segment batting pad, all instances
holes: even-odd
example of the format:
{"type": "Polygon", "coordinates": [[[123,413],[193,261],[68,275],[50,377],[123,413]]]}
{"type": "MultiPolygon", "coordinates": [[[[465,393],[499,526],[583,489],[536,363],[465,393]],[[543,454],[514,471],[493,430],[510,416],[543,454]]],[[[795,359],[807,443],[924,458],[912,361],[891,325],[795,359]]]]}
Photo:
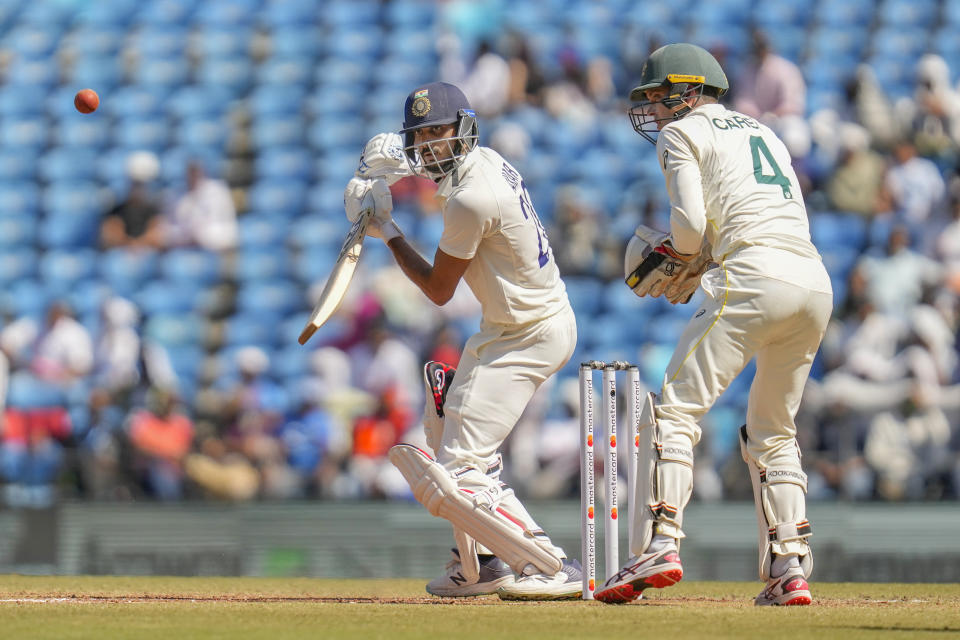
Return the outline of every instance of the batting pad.
{"type": "Polygon", "coordinates": [[[522,573],[527,564],[532,564],[543,573],[553,575],[562,570],[562,559],[546,548],[520,522],[494,503],[489,508],[476,502],[472,495],[459,488],[456,481],[444,467],[433,460],[427,453],[412,445],[400,444],[389,449],[388,458],[400,471],[410,486],[414,496],[433,515],[445,519],[486,547],[494,554],[509,565],[517,574],[522,573]]]}
{"type": "Polygon", "coordinates": [[[759,562],[759,578],[765,581],[771,579],[771,565],[774,554],[782,556],[797,555],[805,577],[810,578],[813,566],[813,555],[807,539],[812,535],[812,528],[805,515],[805,497],[807,485],[807,478],[800,468],[762,468],[748,455],[746,426],[740,428],[741,453],[749,469],[754,495],[758,524],[759,562]]]}
{"type": "Polygon", "coordinates": [[[639,444],[636,483],[637,507],[634,511],[632,555],[639,556],[646,552],[655,534],[663,534],[679,540],[685,537],[682,528],[682,513],[692,494],[693,468],[693,452],[689,449],[662,445],[660,429],[655,416],[654,393],[649,393],[642,407],[638,421],[639,444]]]}

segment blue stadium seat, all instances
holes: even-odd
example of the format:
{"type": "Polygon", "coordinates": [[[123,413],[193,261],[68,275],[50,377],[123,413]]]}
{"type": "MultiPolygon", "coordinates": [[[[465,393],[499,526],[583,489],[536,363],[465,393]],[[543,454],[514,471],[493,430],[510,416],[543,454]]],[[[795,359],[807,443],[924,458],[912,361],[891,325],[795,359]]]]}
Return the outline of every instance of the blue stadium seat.
{"type": "Polygon", "coordinates": [[[879,7],[878,16],[881,23],[896,27],[918,26],[928,29],[939,16],[939,10],[938,3],[912,0],[884,0],[879,7]]]}
{"type": "Polygon", "coordinates": [[[324,9],[323,4],[313,0],[274,0],[258,11],[257,18],[262,26],[287,29],[316,22],[324,9]]]}
{"type": "Polygon", "coordinates": [[[217,116],[222,117],[229,109],[233,99],[230,92],[215,87],[188,85],[175,90],[168,101],[167,108],[168,112],[180,119],[217,116]]]}
{"type": "Polygon", "coordinates": [[[186,83],[189,78],[189,66],[185,59],[178,57],[169,57],[165,58],[144,58],[138,64],[136,70],[132,72],[132,77],[137,85],[145,86],[155,90],[160,89],[172,90],[186,83]]]}
{"type": "Polygon", "coordinates": [[[284,117],[273,116],[256,120],[252,125],[250,133],[254,146],[260,149],[298,144],[303,143],[306,124],[303,118],[298,116],[290,116],[284,117]]]}
{"type": "Polygon", "coordinates": [[[33,180],[37,174],[38,156],[32,153],[24,153],[19,151],[15,151],[0,149],[0,183],[33,180]]]}
{"type": "Polygon", "coordinates": [[[228,122],[221,115],[204,116],[184,118],[182,122],[174,129],[174,141],[178,144],[185,147],[193,146],[205,148],[211,151],[217,150],[224,151],[230,136],[230,130],[228,122]]]}
{"type": "Polygon", "coordinates": [[[288,226],[283,220],[279,221],[268,215],[263,215],[256,213],[247,213],[238,219],[240,240],[239,244],[241,248],[283,247],[285,243],[285,236],[288,226]]]}
{"type": "Polygon", "coordinates": [[[165,280],[154,280],[149,282],[134,295],[134,301],[146,316],[159,313],[169,313],[173,314],[190,312],[196,309],[203,293],[202,289],[184,282],[172,282],[165,280]]]}
{"type": "Polygon", "coordinates": [[[173,147],[163,152],[160,158],[161,162],[160,178],[169,186],[176,185],[180,188],[185,184],[187,166],[191,162],[199,162],[210,176],[219,177],[222,173],[223,163],[225,162],[223,150],[217,147],[209,147],[192,145],[173,147]]]}
{"type": "Polygon", "coordinates": [[[104,303],[114,295],[109,286],[104,283],[97,277],[82,280],[75,284],[64,296],[65,300],[84,325],[90,328],[98,327],[102,319],[102,312],[104,303]]]}
{"type": "Polygon", "coordinates": [[[239,288],[237,296],[237,309],[241,312],[255,312],[259,310],[284,314],[300,311],[307,306],[306,293],[300,285],[288,280],[275,280],[267,282],[252,282],[239,288]]]}
{"type": "Polygon", "coordinates": [[[214,252],[197,249],[182,248],[168,251],[160,256],[159,269],[160,274],[172,283],[182,283],[187,282],[196,285],[209,285],[219,280],[221,276],[222,261],[220,255],[214,252]]]}
{"type": "MultiPolygon", "coordinates": [[[[20,0],[2,3],[5,10],[15,13],[20,12],[15,18],[18,23],[36,28],[50,28],[56,32],[64,29],[69,22],[73,20],[78,6],[67,3],[35,2],[20,0]]],[[[0,20],[0,25],[4,21],[0,20]]]]}
{"type": "MultiPolygon", "coordinates": [[[[308,115],[315,119],[322,118],[334,123],[341,118],[352,118],[364,112],[367,106],[366,93],[361,86],[337,85],[326,85],[321,83],[320,88],[306,98],[304,104],[308,115]]],[[[400,129],[395,124],[391,129],[400,129]]],[[[402,116],[402,102],[399,108],[402,116]]]]}
{"type": "Polygon", "coordinates": [[[123,248],[116,248],[105,251],[101,254],[98,264],[98,272],[101,279],[115,290],[118,295],[130,296],[148,281],[157,276],[159,259],[156,252],[148,250],[134,250],[123,248]]]}
{"type": "Polygon", "coordinates": [[[180,26],[171,26],[167,25],[159,27],[154,23],[146,22],[145,27],[136,33],[136,37],[131,39],[131,49],[138,53],[141,61],[150,60],[161,60],[182,57],[187,49],[188,39],[186,29],[180,26]]]}
{"type": "Polygon", "coordinates": [[[171,131],[165,117],[159,116],[151,117],[132,117],[123,119],[116,122],[113,132],[113,139],[116,146],[130,151],[147,150],[158,152],[168,145],[171,131]]]}
{"type": "Polygon", "coordinates": [[[130,85],[118,89],[108,100],[104,100],[103,108],[108,114],[118,118],[130,118],[134,117],[149,118],[162,116],[167,98],[166,92],[142,86],[130,85]]]}
{"type": "Polygon", "coordinates": [[[268,347],[280,343],[276,322],[272,322],[257,314],[247,314],[242,312],[232,316],[226,320],[224,334],[224,347],[232,347],[250,345],[268,347]]]}
{"type": "Polygon", "coordinates": [[[81,146],[59,146],[53,148],[41,157],[38,164],[39,176],[44,180],[48,182],[77,181],[92,181],[96,179],[96,169],[97,155],[95,151],[89,148],[81,146]]]}
{"type": "Polygon", "coordinates": [[[54,294],[43,281],[30,277],[23,277],[13,281],[0,292],[0,306],[15,317],[27,316],[41,322],[50,304],[54,294]]]}
{"type": "MultiPolygon", "coordinates": [[[[52,55],[61,35],[62,28],[51,24],[25,24],[10,30],[4,37],[4,47],[20,59],[25,60],[46,59],[52,55]]],[[[35,5],[42,3],[31,3],[35,5]]]]}
{"type": "Polygon", "coordinates": [[[259,0],[207,0],[199,4],[193,18],[194,23],[214,28],[246,27],[254,21],[259,0]]]}
{"type": "Polygon", "coordinates": [[[39,262],[39,273],[48,291],[54,295],[61,296],[66,294],[80,282],[93,276],[95,272],[97,256],[96,251],[92,249],[69,249],[67,250],[51,250],[44,253],[39,262]]]}
{"type": "Polygon", "coordinates": [[[328,34],[324,49],[327,56],[333,56],[354,60],[361,64],[367,65],[371,63],[381,55],[383,46],[383,38],[379,28],[366,28],[358,30],[337,30],[328,34]]]}
{"type": "Polygon", "coordinates": [[[311,58],[302,56],[298,57],[289,56],[285,57],[274,56],[262,63],[256,70],[256,80],[259,86],[265,86],[278,85],[282,87],[291,86],[299,86],[306,87],[310,84],[313,73],[313,63],[311,58]]]}
{"type": "Polygon", "coordinates": [[[16,238],[11,227],[15,219],[7,218],[0,218],[0,269],[0,286],[7,287],[18,280],[36,277],[38,260],[36,253],[29,244],[32,231],[27,229],[20,229],[16,231],[26,236],[19,246],[13,242],[16,238]]]}
{"type": "Polygon", "coordinates": [[[304,180],[309,179],[313,172],[313,156],[307,149],[295,146],[287,147],[271,147],[258,154],[254,161],[255,174],[259,178],[271,178],[304,180]]]}
{"type": "Polygon", "coordinates": [[[87,87],[94,88],[100,95],[105,97],[111,95],[113,90],[123,82],[124,74],[121,62],[116,54],[107,54],[96,56],[87,56],[79,58],[70,71],[69,75],[71,88],[78,88],[87,87]]]}
{"type": "Polygon", "coordinates": [[[322,119],[315,121],[306,132],[307,139],[314,149],[327,153],[342,151],[352,151],[359,159],[359,154],[369,137],[366,128],[366,123],[361,118],[351,118],[349,119],[339,119],[333,122],[322,119]]]}
{"type": "Polygon", "coordinates": [[[382,3],[374,0],[356,0],[349,3],[331,3],[319,15],[324,23],[332,27],[343,28],[362,28],[378,25],[382,3]]]}
{"type": "Polygon", "coordinates": [[[292,180],[260,180],[248,191],[248,204],[249,210],[254,211],[268,212],[270,215],[283,216],[290,218],[297,216],[303,211],[306,200],[306,187],[303,182],[292,180]]]}
{"type": "Polygon", "coordinates": [[[198,0],[155,0],[143,4],[135,18],[139,23],[153,27],[160,25],[173,28],[186,26],[198,3],[198,0]]]}
{"type": "Polygon", "coordinates": [[[170,346],[165,348],[166,353],[174,372],[178,378],[180,393],[187,396],[191,395],[207,355],[201,347],[194,345],[181,345],[179,346],[170,346]]]}
{"type": "Polygon", "coordinates": [[[297,219],[287,226],[288,231],[287,240],[288,245],[297,250],[303,250],[313,247],[320,247],[334,252],[338,251],[344,239],[349,228],[349,223],[343,215],[341,211],[339,216],[316,214],[305,215],[297,219]]]}
{"type": "Polygon", "coordinates": [[[253,33],[251,29],[230,26],[222,28],[208,28],[201,31],[196,42],[197,52],[201,60],[218,59],[233,59],[246,58],[249,54],[253,33]]]}
{"type": "Polygon", "coordinates": [[[197,82],[202,85],[218,88],[225,91],[229,91],[233,96],[239,96],[247,91],[253,80],[253,69],[248,57],[222,57],[205,59],[200,64],[197,71],[197,82]]]}
{"type": "MultiPolygon", "coordinates": [[[[45,88],[28,85],[17,85],[6,83],[0,86],[0,118],[30,115],[37,115],[37,106],[43,102],[48,92],[45,88]]],[[[70,104],[72,109],[72,97],[70,104]]]]}
{"type": "Polygon", "coordinates": [[[36,185],[30,183],[14,182],[0,182],[0,212],[9,213],[36,214],[38,210],[40,199],[40,192],[36,185]]]}
{"type": "Polygon", "coordinates": [[[111,0],[109,2],[83,3],[75,18],[76,23],[84,25],[92,25],[125,27],[130,24],[139,4],[139,0],[111,0]]]}
{"type": "Polygon", "coordinates": [[[74,215],[70,213],[57,212],[45,215],[38,226],[37,245],[46,249],[72,250],[95,246],[98,240],[100,219],[95,216],[74,215]]]}
{"type": "Polygon", "coordinates": [[[34,153],[44,148],[48,143],[49,125],[47,119],[42,116],[38,117],[23,116],[4,118],[0,124],[0,147],[12,150],[19,150],[25,153],[34,153]]]}
{"type": "Polygon", "coordinates": [[[287,278],[290,274],[289,256],[284,246],[274,247],[263,247],[245,248],[238,252],[235,270],[235,278],[242,282],[273,280],[279,278],[287,278]]]}
{"type": "Polygon", "coordinates": [[[284,117],[301,115],[304,111],[303,105],[306,95],[306,90],[300,86],[268,86],[260,85],[253,89],[247,99],[250,110],[254,118],[284,117]]]}
{"type": "Polygon", "coordinates": [[[54,85],[59,79],[59,68],[54,58],[39,58],[33,59],[20,60],[9,66],[5,74],[6,81],[14,85],[36,86],[46,89],[54,85]]]}
{"type": "MultiPolygon", "coordinates": [[[[289,381],[284,385],[290,388],[311,374],[311,359],[314,351],[298,344],[277,349],[270,361],[270,373],[280,381],[289,381]]],[[[292,332],[288,333],[280,332],[278,336],[278,344],[289,344],[291,336],[298,335],[305,321],[296,328],[296,334],[292,332]]],[[[312,341],[317,339],[315,335],[312,341]]]]}
{"type": "Polygon", "coordinates": [[[59,386],[38,379],[28,372],[22,371],[14,373],[10,378],[8,395],[6,404],[10,407],[17,409],[40,409],[66,406],[66,398],[62,390],[59,386]]]}
{"type": "MultiPolygon", "coordinates": [[[[58,145],[64,147],[82,148],[96,153],[103,148],[109,139],[110,128],[106,118],[90,117],[75,112],[60,117],[52,136],[58,145]]],[[[73,110],[72,103],[70,107],[73,110]]]]}
{"type": "Polygon", "coordinates": [[[576,314],[583,314],[589,317],[597,315],[600,311],[602,298],[600,294],[603,284],[599,279],[586,276],[565,276],[563,279],[569,300],[576,314]]]}
{"type": "Polygon", "coordinates": [[[72,180],[53,183],[44,189],[41,201],[44,211],[48,214],[54,213],[70,215],[80,218],[84,217],[88,218],[97,217],[103,212],[105,204],[100,186],[96,182],[89,180],[72,180]]]}
{"type": "Polygon", "coordinates": [[[198,345],[203,338],[206,328],[206,321],[201,315],[194,313],[154,313],[144,322],[143,333],[144,339],[158,343],[168,348],[194,345],[198,345]]]}
{"type": "MultiPolygon", "coordinates": [[[[323,32],[308,21],[302,21],[294,24],[273,29],[270,35],[270,51],[272,56],[283,57],[287,56],[302,57],[314,59],[318,56],[321,50],[323,38],[323,32]]],[[[303,6],[303,3],[295,2],[294,4],[303,6]]]]}

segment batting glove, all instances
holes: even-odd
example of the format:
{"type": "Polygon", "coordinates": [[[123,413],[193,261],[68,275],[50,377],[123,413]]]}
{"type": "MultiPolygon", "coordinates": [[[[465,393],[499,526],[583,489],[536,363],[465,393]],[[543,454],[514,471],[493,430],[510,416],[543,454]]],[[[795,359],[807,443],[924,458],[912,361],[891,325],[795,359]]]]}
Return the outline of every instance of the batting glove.
{"type": "Polygon", "coordinates": [[[413,175],[404,153],[402,139],[398,133],[380,133],[367,142],[362,153],[355,176],[362,178],[383,178],[389,186],[406,176],[413,175]]]}

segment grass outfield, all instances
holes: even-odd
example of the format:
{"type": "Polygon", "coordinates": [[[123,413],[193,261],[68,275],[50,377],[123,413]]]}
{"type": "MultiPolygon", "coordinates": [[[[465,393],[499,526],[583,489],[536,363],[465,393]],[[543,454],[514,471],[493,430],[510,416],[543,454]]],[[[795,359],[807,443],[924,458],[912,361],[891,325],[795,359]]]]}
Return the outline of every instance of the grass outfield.
{"type": "Polygon", "coordinates": [[[755,608],[752,603],[761,583],[692,582],[649,592],[645,600],[616,607],[595,602],[505,603],[494,597],[461,600],[432,598],[423,592],[423,580],[346,580],[291,578],[64,577],[0,576],[0,637],[13,639],[130,638],[167,639],[179,638],[284,640],[288,638],[447,638],[478,639],[641,638],[650,634],[666,638],[843,638],[960,638],[960,584],[862,584],[814,583],[813,607],[755,608]]]}

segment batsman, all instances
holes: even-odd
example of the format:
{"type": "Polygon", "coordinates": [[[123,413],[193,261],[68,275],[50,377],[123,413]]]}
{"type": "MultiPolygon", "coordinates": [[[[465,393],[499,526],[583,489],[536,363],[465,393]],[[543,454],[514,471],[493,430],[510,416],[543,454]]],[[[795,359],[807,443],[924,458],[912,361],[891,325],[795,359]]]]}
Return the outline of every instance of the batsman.
{"type": "Polygon", "coordinates": [[[439,306],[449,301],[463,278],[481,304],[481,330],[466,342],[457,372],[439,363],[427,363],[424,374],[428,392],[424,426],[432,455],[406,443],[393,447],[388,456],[410,484],[413,494],[430,512],[453,523],[456,548],[444,574],[427,584],[427,591],[437,596],[472,596],[496,593],[503,599],[550,600],[576,598],[581,594],[581,570],[539,527],[509,487],[500,480],[502,462],[499,450],[537,388],[565,364],[574,351],[577,335],[575,320],[547,238],[519,173],[495,151],[478,145],[478,121],[464,94],[454,85],[438,82],[416,88],[405,101],[403,129],[398,134],[380,134],[367,143],[356,174],[345,190],[345,208],[351,221],[361,214],[365,195],[371,192],[376,210],[368,225],[369,235],[384,239],[403,273],[439,306]],[[437,182],[444,228],[432,263],[417,254],[391,216],[390,182],[414,173],[437,182]]]}
{"type": "Polygon", "coordinates": [[[752,118],[727,109],[718,102],[729,84],[719,62],[707,51],[689,43],[669,44],[654,51],[642,67],[639,85],[630,92],[633,129],[654,144],[671,203],[669,234],[640,226],[628,246],[625,261],[626,282],[638,296],[663,296],[673,303],[686,303],[700,285],[706,294],[684,329],[667,368],[659,396],[650,395],[640,417],[640,449],[636,485],[637,505],[631,526],[631,558],[594,596],[607,603],[629,602],[647,589],[671,586],[683,577],[679,548],[683,536],[683,513],[692,492],[694,452],[701,434],[698,423],[751,359],[756,359],[756,373],[749,392],[746,423],[740,430],[741,453],[750,471],[759,527],[759,576],[767,585],[754,601],[758,605],[804,605],[812,602],[808,582],[814,559],[809,543],[812,530],[805,511],[806,477],[801,467],[795,420],[805,383],[832,311],[832,286],[819,254],[811,242],[805,205],[788,151],[771,129],[752,118]]]}

